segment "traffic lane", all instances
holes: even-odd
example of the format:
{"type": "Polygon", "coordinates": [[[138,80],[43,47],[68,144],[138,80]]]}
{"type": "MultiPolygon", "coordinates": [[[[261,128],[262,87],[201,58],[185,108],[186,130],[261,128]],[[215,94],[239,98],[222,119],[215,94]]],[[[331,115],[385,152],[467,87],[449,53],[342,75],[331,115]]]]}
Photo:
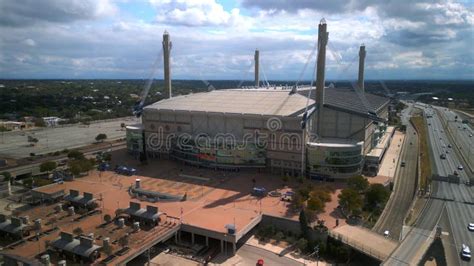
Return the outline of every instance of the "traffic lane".
{"type": "Polygon", "coordinates": [[[418,228],[413,228],[404,240],[401,245],[397,248],[383,264],[384,265],[411,265],[416,262],[415,259],[419,253],[419,249],[423,244],[430,240],[430,235],[431,231],[418,228]]]}
{"type": "Polygon", "coordinates": [[[465,261],[460,258],[460,253],[462,249],[462,244],[467,244],[471,249],[474,248],[474,232],[471,232],[467,229],[468,223],[473,222],[474,206],[462,203],[456,202],[447,202],[447,207],[449,220],[451,224],[451,232],[453,233],[454,243],[452,243],[458,252],[458,256],[460,265],[471,265],[470,262],[465,261]]]}
{"type": "MultiPolygon", "coordinates": [[[[413,228],[403,240],[397,248],[390,256],[390,258],[383,265],[410,265],[416,262],[412,261],[420,254],[420,247],[428,241],[431,241],[430,235],[437,223],[440,217],[444,207],[444,202],[440,200],[430,198],[422,212],[419,216],[419,218],[413,228]]],[[[434,186],[434,190],[436,190],[436,186],[434,186]]]]}
{"type": "Polygon", "coordinates": [[[454,121],[456,114],[450,110],[446,111],[438,109],[442,115],[441,115],[444,120],[449,128],[452,136],[457,145],[465,160],[467,160],[472,169],[474,162],[474,141],[472,136],[473,132],[469,125],[463,124],[460,119],[456,122],[454,121]]]}
{"type": "Polygon", "coordinates": [[[430,231],[434,229],[441,214],[444,207],[444,201],[442,200],[431,198],[429,204],[425,209],[420,215],[421,219],[415,224],[415,227],[418,228],[430,231]]]}
{"type": "MultiPolygon", "coordinates": [[[[446,207],[450,224],[450,228],[452,232],[454,241],[453,245],[445,248],[450,249],[454,249],[459,254],[461,251],[461,243],[469,244],[472,248],[472,240],[473,236],[464,232],[463,227],[466,228],[468,220],[473,218],[468,216],[472,214],[471,206],[462,202],[452,201],[454,202],[447,202],[446,207]]],[[[446,197],[454,199],[461,194],[464,197],[472,195],[472,189],[463,185],[453,184],[443,182],[439,182],[440,190],[446,197]]],[[[456,169],[459,162],[459,158],[457,158],[457,154],[453,151],[445,161],[440,164],[445,171],[446,172],[454,171],[456,169]]],[[[439,130],[442,126],[440,119],[436,113],[433,116],[432,123],[437,130],[439,138],[434,138],[435,141],[439,140],[448,139],[444,132],[439,130]]],[[[466,172],[460,173],[461,177],[466,178],[466,172]]]]}
{"type": "MultiPolygon", "coordinates": [[[[450,151],[449,156],[447,156],[447,162],[449,166],[445,167],[448,172],[448,174],[452,174],[456,171],[464,182],[468,180],[468,175],[465,170],[466,169],[462,170],[458,169],[462,164],[460,159],[457,155],[456,153],[454,144],[448,142],[449,139],[445,131],[442,135],[443,140],[446,140],[446,145],[446,149],[450,151]],[[451,144],[452,148],[447,148],[447,144],[451,144]]],[[[441,123],[441,121],[437,121],[437,123],[441,123]]]]}
{"type": "Polygon", "coordinates": [[[436,113],[434,113],[431,121],[433,127],[437,130],[433,132],[436,134],[432,141],[437,142],[438,140],[441,145],[435,143],[433,146],[437,148],[438,156],[446,150],[451,151],[446,155],[446,159],[441,159],[443,160],[438,161],[442,168],[437,167],[440,175],[446,175],[453,174],[455,170],[459,175],[462,180],[466,181],[468,178],[467,174],[463,171],[458,170],[459,165],[461,165],[459,160],[452,149],[447,146],[452,143],[449,143],[448,138],[445,132],[440,130],[443,128],[440,120],[436,113]],[[443,149],[445,150],[441,150],[440,147],[443,149]]]}
{"type": "Polygon", "coordinates": [[[404,145],[406,145],[401,154],[401,161],[405,161],[406,163],[404,167],[399,167],[397,173],[397,177],[395,180],[395,187],[392,198],[389,201],[379,221],[373,229],[376,233],[383,234],[387,229],[390,233],[390,237],[398,242],[401,237],[401,232],[403,227],[404,219],[408,211],[412,201],[415,190],[416,171],[417,161],[417,144],[418,146],[417,138],[412,134],[411,130],[414,130],[410,127],[407,127],[407,140],[404,145]],[[407,145],[410,141],[413,145],[407,145]]]}

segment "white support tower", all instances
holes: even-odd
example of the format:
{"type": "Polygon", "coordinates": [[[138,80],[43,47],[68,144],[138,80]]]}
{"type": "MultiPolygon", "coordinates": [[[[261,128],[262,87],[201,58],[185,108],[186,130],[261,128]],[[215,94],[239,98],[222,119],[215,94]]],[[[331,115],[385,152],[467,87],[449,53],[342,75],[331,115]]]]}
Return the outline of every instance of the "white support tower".
{"type": "Polygon", "coordinates": [[[257,49],[256,48],[254,58],[255,74],[255,85],[258,89],[259,85],[259,50],[257,49]]]}
{"type": "Polygon", "coordinates": [[[162,41],[163,46],[163,50],[164,68],[164,75],[165,91],[168,91],[168,95],[170,99],[172,96],[171,76],[170,69],[170,53],[172,45],[169,34],[165,29],[165,31],[163,35],[163,43],[162,41]]]}
{"type": "Polygon", "coordinates": [[[320,22],[318,32],[318,51],[317,62],[316,85],[316,90],[315,97],[316,107],[318,114],[316,118],[317,119],[316,124],[316,133],[318,137],[321,136],[321,128],[322,124],[321,123],[323,115],[324,94],[325,88],[325,70],[326,52],[326,48],[328,41],[328,37],[327,26],[326,22],[323,18],[320,22]]]}
{"type": "Polygon", "coordinates": [[[359,65],[358,82],[358,86],[363,93],[365,93],[364,82],[364,68],[366,53],[364,44],[363,43],[360,47],[359,54],[359,65]]]}

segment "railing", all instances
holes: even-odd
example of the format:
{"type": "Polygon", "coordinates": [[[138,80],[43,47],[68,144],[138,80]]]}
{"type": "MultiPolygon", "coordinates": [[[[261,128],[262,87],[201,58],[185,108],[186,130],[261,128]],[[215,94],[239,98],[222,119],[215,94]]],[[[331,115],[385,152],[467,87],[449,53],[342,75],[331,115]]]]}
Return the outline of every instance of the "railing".
{"type": "Polygon", "coordinates": [[[337,233],[333,231],[329,231],[328,233],[330,237],[335,238],[333,239],[338,240],[345,244],[346,244],[356,249],[365,254],[377,259],[381,261],[384,261],[388,256],[388,254],[385,254],[375,249],[366,246],[357,241],[352,240],[349,238],[344,236],[344,235],[337,233]]]}

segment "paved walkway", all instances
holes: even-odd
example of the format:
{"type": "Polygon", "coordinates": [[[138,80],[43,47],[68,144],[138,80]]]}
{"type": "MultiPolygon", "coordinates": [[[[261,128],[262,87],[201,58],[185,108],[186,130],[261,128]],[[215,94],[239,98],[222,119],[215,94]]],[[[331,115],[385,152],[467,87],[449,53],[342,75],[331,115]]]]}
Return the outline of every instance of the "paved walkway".
{"type": "Polygon", "coordinates": [[[399,131],[395,131],[393,138],[389,147],[385,153],[384,157],[380,166],[379,172],[377,176],[368,179],[369,183],[378,183],[385,184],[389,182],[393,179],[400,155],[402,146],[405,139],[405,134],[399,131]]]}
{"type": "Polygon", "coordinates": [[[364,228],[358,226],[344,225],[330,231],[330,235],[335,238],[345,243],[358,250],[371,256],[379,259],[384,260],[390,256],[397,246],[397,242],[364,228]]]}
{"type": "Polygon", "coordinates": [[[161,253],[155,257],[150,261],[150,265],[169,266],[179,265],[182,266],[197,266],[201,265],[200,263],[180,257],[172,254],[161,253]]]}
{"type": "MultiPolygon", "coordinates": [[[[265,242],[267,243],[260,243],[260,241],[253,236],[244,244],[258,248],[264,249],[268,251],[272,252],[276,254],[280,254],[285,248],[271,243],[265,242]]],[[[295,252],[292,252],[285,254],[284,257],[294,260],[306,265],[317,265],[316,261],[309,260],[309,258],[300,256],[300,254],[295,252]]],[[[320,261],[319,260],[318,265],[323,265],[321,266],[328,265],[324,262],[320,261]]]]}

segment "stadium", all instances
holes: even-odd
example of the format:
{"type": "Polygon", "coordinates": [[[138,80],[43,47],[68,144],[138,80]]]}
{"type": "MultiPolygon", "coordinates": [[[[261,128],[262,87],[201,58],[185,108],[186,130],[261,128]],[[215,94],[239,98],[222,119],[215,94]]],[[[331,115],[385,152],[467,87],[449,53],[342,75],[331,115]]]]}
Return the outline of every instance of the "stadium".
{"type": "Polygon", "coordinates": [[[359,76],[357,84],[353,84],[353,88],[325,87],[325,68],[326,46],[328,38],[327,25],[323,20],[319,25],[317,66],[315,86],[294,87],[280,86],[260,86],[259,77],[259,52],[255,52],[255,86],[251,88],[241,88],[218,90],[171,97],[171,84],[169,60],[169,36],[166,31],[163,40],[163,51],[165,66],[165,85],[170,97],[142,108],[142,124],[127,127],[127,145],[129,152],[138,158],[147,158],[151,161],[155,158],[168,159],[207,168],[237,170],[244,168],[256,168],[291,176],[306,176],[319,179],[344,178],[359,174],[363,171],[376,172],[386,147],[379,144],[391,130],[387,131],[387,123],[390,99],[364,92],[364,72],[365,46],[360,46],[359,57],[359,76]],[[371,156],[370,164],[365,163],[367,154],[371,156]]]}

